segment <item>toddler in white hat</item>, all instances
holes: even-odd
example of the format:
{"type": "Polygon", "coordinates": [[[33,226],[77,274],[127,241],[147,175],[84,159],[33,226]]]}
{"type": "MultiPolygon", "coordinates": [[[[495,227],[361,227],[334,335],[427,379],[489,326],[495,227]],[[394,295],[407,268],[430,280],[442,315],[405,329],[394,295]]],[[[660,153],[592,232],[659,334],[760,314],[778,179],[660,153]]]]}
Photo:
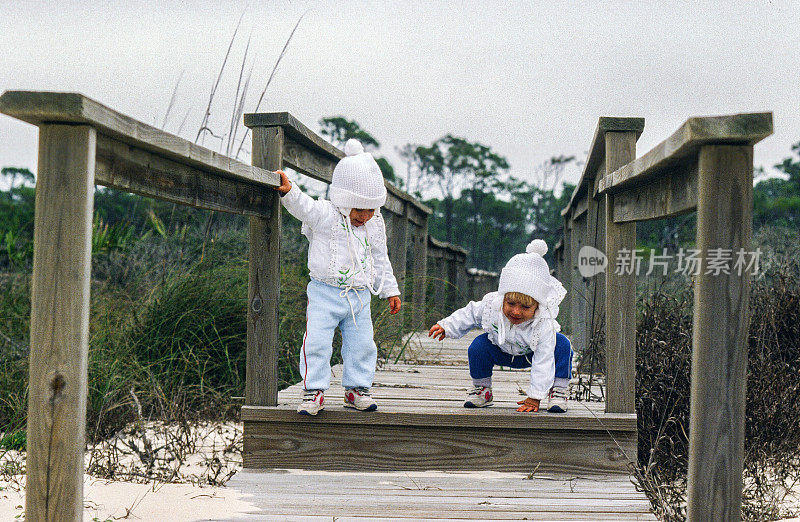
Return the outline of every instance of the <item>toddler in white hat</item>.
{"type": "Polygon", "coordinates": [[[338,326],[342,332],[343,384],[345,388],[344,406],[364,411],[372,411],[378,408],[370,393],[377,361],[377,348],[374,341],[370,309],[370,295],[374,294],[388,299],[391,314],[397,313],[401,307],[400,291],[388,257],[385,225],[379,209],[385,203],[387,195],[382,174],[372,155],[364,150],[360,142],[350,138],[344,148],[345,156],[334,168],[329,194],[330,200],[313,199],[291,183],[285,173],[279,170],[281,185],[277,188],[287,211],[302,222],[302,233],[309,239],[308,262],[311,280],[308,285],[307,326],[300,353],[299,366],[304,388],[303,399],[297,410],[300,414],[315,415],[324,408],[324,392],[330,385],[333,330],[338,326]]]}
{"type": "Polygon", "coordinates": [[[518,401],[520,412],[536,412],[545,396],[549,399],[547,410],[554,413],[562,413],[567,410],[568,386],[571,375],[572,352],[569,340],[561,333],[557,318],[560,304],[566,293],[562,284],[550,275],[548,266],[543,256],[547,251],[547,243],[537,238],[529,244],[525,253],[513,256],[502,270],[497,291],[486,294],[479,302],[471,302],[431,327],[428,335],[441,340],[445,338],[459,338],[471,330],[481,328],[486,332],[474,339],[468,350],[469,367],[474,387],[467,397],[464,406],[468,408],[485,407],[493,403],[491,384],[493,366],[531,369],[530,382],[525,401],[518,401]]]}

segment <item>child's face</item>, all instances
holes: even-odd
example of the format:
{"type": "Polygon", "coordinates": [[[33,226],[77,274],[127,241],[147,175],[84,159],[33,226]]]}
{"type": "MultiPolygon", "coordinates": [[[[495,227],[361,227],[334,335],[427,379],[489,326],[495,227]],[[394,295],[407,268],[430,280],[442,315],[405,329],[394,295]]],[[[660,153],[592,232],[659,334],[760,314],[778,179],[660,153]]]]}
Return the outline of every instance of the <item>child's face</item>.
{"type": "Polygon", "coordinates": [[[352,227],[358,227],[362,226],[371,219],[374,215],[376,209],[358,209],[352,208],[349,215],[352,227]]]}
{"type": "Polygon", "coordinates": [[[524,305],[520,302],[512,298],[507,295],[504,299],[503,304],[503,312],[513,326],[514,325],[520,324],[533,318],[538,307],[538,303],[534,301],[533,305],[524,305]]]}

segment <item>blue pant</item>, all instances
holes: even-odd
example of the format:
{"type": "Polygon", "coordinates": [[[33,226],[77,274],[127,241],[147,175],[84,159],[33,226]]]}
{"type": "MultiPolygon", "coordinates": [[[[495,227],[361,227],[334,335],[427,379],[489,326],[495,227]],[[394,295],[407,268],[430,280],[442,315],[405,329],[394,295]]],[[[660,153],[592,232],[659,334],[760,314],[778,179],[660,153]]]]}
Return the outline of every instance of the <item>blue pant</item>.
{"type": "MultiPolygon", "coordinates": [[[[503,366],[513,368],[530,368],[532,354],[513,356],[503,351],[488,339],[488,332],[475,338],[468,349],[468,355],[470,374],[476,386],[491,386],[491,378],[494,366],[503,366]]],[[[555,384],[565,388],[571,378],[572,360],[573,354],[570,341],[562,333],[557,333],[554,352],[555,360],[555,384]]]]}
{"type": "Polygon", "coordinates": [[[374,340],[370,309],[371,294],[367,288],[359,291],[350,290],[345,297],[340,296],[342,289],[318,281],[312,280],[307,287],[308,302],[307,313],[307,327],[300,353],[299,368],[305,389],[318,390],[326,390],[330,387],[332,344],[335,328],[339,327],[342,334],[342,352],[343,364],[342,385],[347,388],[372,386],[377,359],[377,348],[374,340]],[[355,313],[355,324],[353,319],[355,313]]]}

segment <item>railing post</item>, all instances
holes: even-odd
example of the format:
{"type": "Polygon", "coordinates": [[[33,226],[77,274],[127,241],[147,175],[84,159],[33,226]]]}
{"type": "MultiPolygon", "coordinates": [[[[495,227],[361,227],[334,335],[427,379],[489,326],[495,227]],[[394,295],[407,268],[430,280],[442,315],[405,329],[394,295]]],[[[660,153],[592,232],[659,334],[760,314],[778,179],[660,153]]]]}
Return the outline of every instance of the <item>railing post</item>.
{"type": "MultiPolygon", "coordinates": [[[[606,197],[597,194],[598,186],[605,173],[602,167],[591,187],[593,196],[589,201],[589,219],[593,220],[595,228],[589,230],[594,230],[594,240],[591,244],[601,252],[606,253],[606,197]]],[[[592,322],[590,329],[591,338],[594,342],[599,344],[597,338],[601,332],[605,332],[606,303],[605,298],[605,279],[601,276],[595,276],[591,280],[589,289],[590,293],[589,297],[594,305],[594,311],[590,317],[592,322]]],[[[605,341],[599,346],[604,349],[605,341]]],[[[608,271],[614,267],[607,267],[608,271]]]]}
{"type": "MultiPolygon", "coordinates": [[[[249,280],[247,319],[247,342],[245,404],[249,406],[277,406],[278,382],[278,308],[280,293],[280,262],[281,206],[278,193],[274,192],[267,204],[271,210],[271,215],[267,218],[252,216],[250,220],[249,280]]],[[[283,168],[284,129],[280,127],[253,126],[252,164],[273,171],[283,168]]]]}
{"type": "Polygon", "coordinates": [[[578,255],[583,242],[583,227],[581,221],[583,217],[574,217],[574,209],[571,209],[569,216],[570,232],[570,258],[571,264],[569,268],[570,276],[570,285],[568,294],[570,298],[570,324],[571,340],[575,351],[582,351],[586,348],[585,329],[585,301],[586,297],[584,280],[578,270],[578,255]]]}
{"type": "MultiPolygon", "coordinates": [[[[401,295],[401,298],[404,302],[406,298],[405,291],[406,265],[407,249],[409,203],[403,200],[403,210],[401,214],[397,214],[388,211],[382,212],[386,226],[387,232],[388,253],[401,295]]],[[[401,312],[396,315],[389,316],[388,327],[396,331],[402,330],[404,310],[402,307],[401,312]]]]}
{"type": "MultiPolygon", "coordinates": [[[[605,195],[605,223],[606,253],[609,263],[606,272],[605,312],[606,382],[606,413],[635,413],[635,361],[636,317],[635,302],[636,274],[617,274],[615,263],[621,250],[633,251],[636,247],[636,223],[615,223],[613,216],[613,195],[605,195]]],[[[635,159],[636,151],[637,132],[605,132],[605,173],[611,173],[635,159]]]]}
{"type": "Polygon", "coordinates": [[[427,247],[428,243],[427,220],[427,216],[424,216],[422,225],[416,228],[413,233],[414,237],[413,245],[414,249],[413,272],[413,303],[412,324],[415,332],[426,328],[425,322],[426,316],[425,310],[426,306],[426,299],[428,260],[427,247]]]}
{"type": "Polygon", "coordinates": [[[750,272],[713,273],[706,264],[713,250],[729,252],[735,259],[739,251],[748,252],[752,247],[752,146],[715,145],[702,147],[699,152],[697,218],[697,245],[702,261],[695,283],[691,389],[689,457],[687,495],[689,520],[739,520],[741,516],[742,484],[748,341],[750,272]]]}
{"type": "Polygon", "coordinates": [[[91,251],[96,135],[94,128],[83,125],[41,124],[39,130],[39,154],[35,206],[34,254],[31,297],[30,368],[27,433],[26,521],[79,521],[83,519],[83,488],[89,321],[91,251]]]}

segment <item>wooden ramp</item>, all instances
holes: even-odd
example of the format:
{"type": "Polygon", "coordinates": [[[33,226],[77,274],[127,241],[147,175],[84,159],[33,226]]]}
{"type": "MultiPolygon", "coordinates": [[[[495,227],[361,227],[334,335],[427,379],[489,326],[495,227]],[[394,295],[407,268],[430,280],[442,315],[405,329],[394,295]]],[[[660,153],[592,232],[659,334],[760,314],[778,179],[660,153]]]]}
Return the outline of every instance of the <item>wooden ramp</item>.
{"type": "Polygon", "coordinates": [[[405,363],[388,365],[376,372],[373,395],[378,403],[377,412],[360,412],[344,408],[340,366],[335,367],[332,387],[326,394],[326,409],[316,417],[301,416],[294,412],[302,392],[298,384],[280,392],[278,407],[243,407],[242,414],[244,429],[244,467],[261,469],[289,468],[311,470],[358,471],[412,471],[441,470],[587,473],[585,472],[629,473],[629,464],[636,456],[636,414],[605,414],[602,403],[570,402],[570,410],[564,414],[524,414],[516,412],[516,401],[524,398],[529,376],[528,370],[496,370],[493,382],[495,405],[482,409],[464,409],[462,403],[471,384],[466,363],[466,348],[475,334],[459,340],[432,341],[422,334],[413,334],[404,353],[405,363]]]}

